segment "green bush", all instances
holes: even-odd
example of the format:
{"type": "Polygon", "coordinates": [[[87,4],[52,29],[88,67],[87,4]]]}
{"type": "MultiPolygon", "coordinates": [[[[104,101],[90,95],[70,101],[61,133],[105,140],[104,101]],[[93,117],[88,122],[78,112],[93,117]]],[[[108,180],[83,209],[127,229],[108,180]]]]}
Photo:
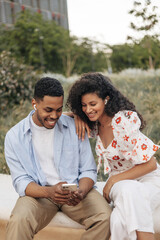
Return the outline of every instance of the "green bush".
{"type": "Polygon", "coordinates": [[[32,67],[17,63],[15,59],[11,57],[11,53],[9,52],[3,51],[0,55],[0,94],[1,98],[0,105],[0,114],[4,116],[8,115],[8,110],[12,108],[13,106],[21,104],[27,99],[30,99],[32,95],[33,91],[33,87],[37,78],[36,74],[33,70],[32,67]]]}

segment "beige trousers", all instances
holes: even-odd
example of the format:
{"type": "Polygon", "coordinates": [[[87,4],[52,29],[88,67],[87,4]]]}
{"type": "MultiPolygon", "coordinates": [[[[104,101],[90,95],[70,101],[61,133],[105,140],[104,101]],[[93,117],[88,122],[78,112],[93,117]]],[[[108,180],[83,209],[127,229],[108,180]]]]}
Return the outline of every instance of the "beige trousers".
{"type": "Polygon", "coordinates": [[[73,207],[65,204],[61,206],[57,205],[50,200],[45,198],[34,198],[26,196],[18,199],[16,204],[12,212],[6,231],[6,240],[32,240],[35,234],[46,226],[51,220],[54,216],[59,210],[63,212],[67,215],[72,219],[85,226],[86,231],[82,235],[81,240],[98,240],[96,239],[104,240],[108,240],[110,235],[109,226],[110,219],[111,209],[104,198],[93,188],[87,195],[78,205],[73,207]]]}

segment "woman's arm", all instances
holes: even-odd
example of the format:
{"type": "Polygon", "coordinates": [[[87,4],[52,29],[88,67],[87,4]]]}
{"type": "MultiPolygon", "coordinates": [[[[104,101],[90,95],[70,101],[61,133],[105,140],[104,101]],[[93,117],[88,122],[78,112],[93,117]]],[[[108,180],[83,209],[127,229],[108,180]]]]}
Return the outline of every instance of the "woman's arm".
{"type": "Polygon", "coordinates": [[[89,138],[90,136],[90,130],[89,126],[76,115],[71,112],[63,112],[63,114],[68,116],[74,118],[75,121],[76,131],[77,134],[80,140],[81,138],[83,142],[84,139],[85,137],[85,129],[87,132],[89,138]]]}
{"type": "Polygon", "coordinates": [[[103,190],[103,196],[108,200],[106,201],[110,202],[109,195],[110,191],[112,187],[115,183],[120,181],[123,180],[132,180],[138,178],[147,174],[157,169],[156,159],[153,155],[149,161],[145,163],[139,164],[128,170],[119,174],[115,175],[110,177],[105,186],[103,190]]]}
{"type": "Polygon", "coordinates": [[[73,112],[63,112],[63,114],[68,116],[74,118],[74,116],[73,112]]]}

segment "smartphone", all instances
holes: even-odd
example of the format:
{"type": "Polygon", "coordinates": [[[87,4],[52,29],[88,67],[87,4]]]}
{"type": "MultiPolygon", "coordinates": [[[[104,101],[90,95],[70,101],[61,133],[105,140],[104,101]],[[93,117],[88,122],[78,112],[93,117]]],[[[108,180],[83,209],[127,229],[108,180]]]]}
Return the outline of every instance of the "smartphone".
{"type": "Polygon", "coordinates": [[[63,190],[76,191],[77,189],[77,184],[62,184],[62,188],[63,190]]]}

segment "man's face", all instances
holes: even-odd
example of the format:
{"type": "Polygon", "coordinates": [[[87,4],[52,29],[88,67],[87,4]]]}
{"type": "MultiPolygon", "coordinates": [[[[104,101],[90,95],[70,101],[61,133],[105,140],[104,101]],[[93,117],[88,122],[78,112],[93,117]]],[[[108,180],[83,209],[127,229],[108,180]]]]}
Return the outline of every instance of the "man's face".
{"type": "Polygon", "coordinates": [[[48,96],[44,96],[43,100],[39,100],[37,101],[34,99],[32,99],[32,104],[33,106],[36,105],[36,109],[34,114],[33,115],[33,119],[34,123],[38,125],[38,126],[42,126],[48,129],[50,129],[54,128],[56,123],[60,117],[62,113],[63,101],[63,96],[57,97],[48,96]]]}

